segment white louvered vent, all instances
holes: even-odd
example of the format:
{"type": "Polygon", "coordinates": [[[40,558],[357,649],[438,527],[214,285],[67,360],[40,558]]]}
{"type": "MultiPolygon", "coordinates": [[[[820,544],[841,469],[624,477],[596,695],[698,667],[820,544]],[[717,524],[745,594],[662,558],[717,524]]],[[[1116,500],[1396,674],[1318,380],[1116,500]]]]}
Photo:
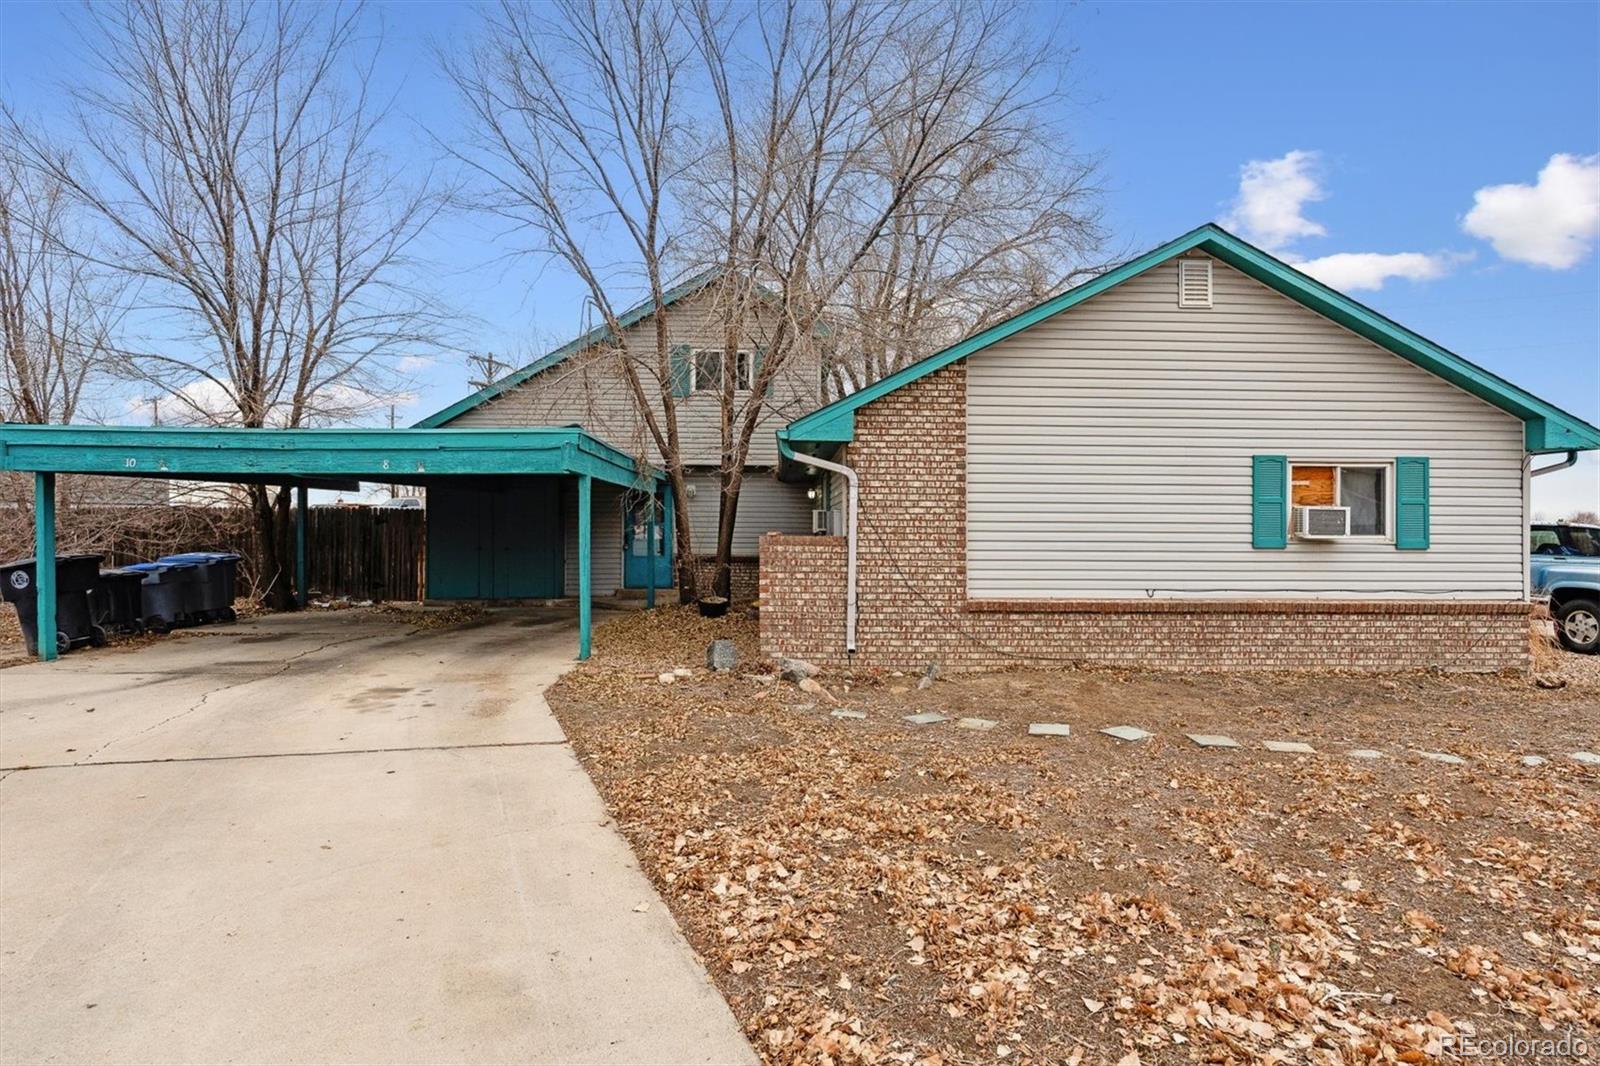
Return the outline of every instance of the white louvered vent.
{"type": "Polygon", "coordinates": [[[1180,259],[1178,263],[1178,305],[1183,308],[1208,308],[1213,307],[1212,262],[1208,259],[1180,259]]]}

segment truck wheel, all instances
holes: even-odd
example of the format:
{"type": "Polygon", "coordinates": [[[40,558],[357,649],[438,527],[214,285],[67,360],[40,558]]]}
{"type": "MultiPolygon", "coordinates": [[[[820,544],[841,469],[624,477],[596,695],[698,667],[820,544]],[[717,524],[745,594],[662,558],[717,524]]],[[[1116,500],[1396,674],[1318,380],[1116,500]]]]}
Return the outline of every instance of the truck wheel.
{"type": "Polygon", "coordinates": [[[1557,633],[1562,645],[1571,651],[1588,654],[1593,654],[1600,650],[1600,606],[1593,601],[1584,599],[1573,599],[1560,604],[1555,613],[1557,633]]]}

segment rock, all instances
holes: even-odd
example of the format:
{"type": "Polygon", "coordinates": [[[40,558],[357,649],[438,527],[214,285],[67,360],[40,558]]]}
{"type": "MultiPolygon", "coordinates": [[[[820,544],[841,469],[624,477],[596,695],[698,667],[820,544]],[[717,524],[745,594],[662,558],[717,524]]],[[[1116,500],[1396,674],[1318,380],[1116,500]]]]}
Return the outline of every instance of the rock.
{"type": "Polygon", "coordinates": [[[910,723],[921,725],[941,723],[948,721],[947,717],[936,712],[921,712],[916,714],[904,716],[904,720],[910,723]]]}
{"type": "Polygon", "coordinates": [[[1418,751],[1417,754],[1423,758],[1428,760],[1451,765],[1462,765],[1466,763],[1465,759],[1452,753],[1423,751],[1418,751]]]}
{"type": "Polygon", "coordinates": [[[866,718],[867,714],[863,711],[851,709],[837,709],[829,713],[835,718],[857,720],[866,718]]]}
{"type": "Polygon", "coordinates": [[[1526,755],[1520,758],[1521,765],[1532,768],[1544,765],[1547,761],[1545,758],[1537,755],[1526,755]]]}
{"type": "Polygon", "coordinates": [[[919,690],[926,690],[931,688],[936,681],[933,677],[925,675],[918,680],[916,687],[919,690]]]}
{"type": "Polygon", "coordinates": [[[658,675],[658,681],[662,684],[671,684],[678,680],[677,675],[673,672],[663,672],[658,675]]]}
{"type": "Polygon", "coordinates": [[[798,686],[801,691],[836,703],[837,699],[823,686],[813,678],[807,677],[800,680],[798,686]]]}
{"type": "Polygon", "coordinates": [[[1600,755],[1586,751],[1577,751],[1569,754],[1570,759],[1585,765],[1600,766],[1600,755]]]}
{"type": "Polygon", "coordinates": [[[787,658],[779,659],[778,670],[779,676],[784,680],[797,683],[816,676],[821,671],[818,667],[804,660],[787,658]]]}
{"type": "Polygon", "coordinates": [[[814,711],[817,706],[815,703],[805,703],[799,704],[791,705],[789,709],[795,712],[807,712],[814,711]]]}
{"type": "Polygon", "coordinates": [[[980,731],[991,731],[999,725],[999,721],[973,717],[959,718],[956,724],[958,728],[980,731]]]}
{"type": "Polygon", "coordinates": [[[1382,752],[1374,749],[1353,749],[1347,753],[1349,757],[1358,759],[1369,760],[1375,760],[1383,757],[1382,752]]]}
{"type": "Polygon", "coordinates": [[[899,685],[889,687],[889,693],[896,695],[904,694],[910,691],[909,686],[899,685]]]}
{"type": "Polygon", "coordinates": [[[1028,734],[1035,736],[1060,736],[1064,737],[1070,735],[1070,725],[1063,723],[1031,723],[1028,727],[1028,734]]]}
{"type": "Polygon", "coordinates": [[[924,676],[931,680],[938,680],[941,676],[942,671],[940,664],[936,661],[931,661],[924,672],[924,676]]]}
{"type": "Polygon", "coordinates": [[[706,658],[706,666],[713,671],[725,671],[732,670],[737,664],[738,658],[736,648],[732,640],[724,639],[716,639],[711,642],[707,649],[706,658]]]}
{"type": "Polygon", "coordinates": [[[1269,741],[1263,742],[1264,747],[1271,752],[1279,753],[1314,754],[1316,750],[1310,745],[1302,742],[1284,741],[1269,741]]]}
{"type": "Polygon", "coordinates": [[[1136,727],[1127,725],[1120,725],[1101,729],[1100,732],[1119,740],[1130,742],[1135,742],[1150,739],[1154,734],[1136,727]]]}
{"type": "Polygon", "coordinates": [[[675,676],[681,679],[686,679],[694,676],[690,668],[680,666],[674,668],[673,672],[675,676]]]}

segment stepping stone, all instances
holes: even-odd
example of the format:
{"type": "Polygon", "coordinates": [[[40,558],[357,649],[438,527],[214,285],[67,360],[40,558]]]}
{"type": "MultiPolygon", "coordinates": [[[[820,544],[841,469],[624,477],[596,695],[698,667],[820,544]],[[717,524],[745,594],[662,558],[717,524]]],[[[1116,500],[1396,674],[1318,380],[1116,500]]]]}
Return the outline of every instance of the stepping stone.
{"type": "Polygon", "coordinates": [[[837,709],[830,712],[831,716],[835,718],[857,720],[864,719],[868,716],[864,711],[848,709],[837,709]]]}
{"type": "Polygon", "coordinates": [[[1381,751],[1373,749],[1352,749],[1347,753],[1349,757],[1358,759],[1369,760],[1374,760],[1382,758],[1383,754],[1381,751]]]}
{"type": "Polygon", "coordinates": [[[1519,760],[1522,765],[1526,767],[1537,767],[1546,764],[1547,760],[1544,757],[1536,755],[1525,755],[1519,760]]]}
{"type": "Polygon", "coordinates": [[[1232,738],[1224,735],[1200,734],[1184,734],[1196,745],[1209,748],[1237,748],[1241,745],[1232,738]]]}
{"type": "Polygon", "coordinates": [[[1419,751],[1416,753],[1427,760],[1453,765],[1465,765],[1467,760],[1451,753],[1419,751]]]}
{"type": "Polygon", "coordinates": [[[923,725],[939,723],[950,721],[947,717],[935,712],[922,712],[914,715],[904,716],[904,720],[912,724],[923,725]]]}
{"type": "Polygon", "coordinates": [[[1569,757],[1573,760],[1585,765],[1600,766],[1600,755],[1586,751],[1571,752],[1569,757]]]}
{"type": "Polygon", "coordinates": [[[1000,722],[993,720],[969,717],[957,720],[957,727],[970,730],[987,731],[996,728],[1000,722]]]}
{"type": "Polygon", "coordinates": [[[1064,737],[1070,735],[1070,725],[1062,723],[1031,723],[1028,728],[1028,734],[1035,736],[1060,736],[1064,737]]]}
{"type": "Polygon", "coordinates": [[[1315,749],[1310,745],[1302,742],[1284,741],[1268,741],[1262,742],[1267,750],[1278,753],[1315,754],[1315,749]]]}
{"type": "Polygon", "coordinates": [[[1136,727],[1127,725],[1120,725],[1101,729],[1101,733],[1122,741],[1133,742],[1141,741],[1152,737],[1154,734],[1136,727]]]}

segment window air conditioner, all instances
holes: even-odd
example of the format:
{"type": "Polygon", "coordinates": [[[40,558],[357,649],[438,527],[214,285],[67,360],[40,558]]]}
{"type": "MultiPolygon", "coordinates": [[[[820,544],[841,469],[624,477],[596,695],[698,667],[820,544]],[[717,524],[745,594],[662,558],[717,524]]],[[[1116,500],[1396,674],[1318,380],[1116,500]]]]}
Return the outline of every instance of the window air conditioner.
{"type": "Polygon", "coordinates": [[[837,536],[843,534],[843,524],[842,515],[837,509],[813,509],[812,514],[812,534],[832,535],[837,536]]]}
{"type": "Polygon", "coordinates": [[[1343,539],[1350,536],[1350,508],[1337,506],[1302,506],[1294,508],[1294,532],[1297,538],[1308,540],[1328,540],[1343,539]]]}

